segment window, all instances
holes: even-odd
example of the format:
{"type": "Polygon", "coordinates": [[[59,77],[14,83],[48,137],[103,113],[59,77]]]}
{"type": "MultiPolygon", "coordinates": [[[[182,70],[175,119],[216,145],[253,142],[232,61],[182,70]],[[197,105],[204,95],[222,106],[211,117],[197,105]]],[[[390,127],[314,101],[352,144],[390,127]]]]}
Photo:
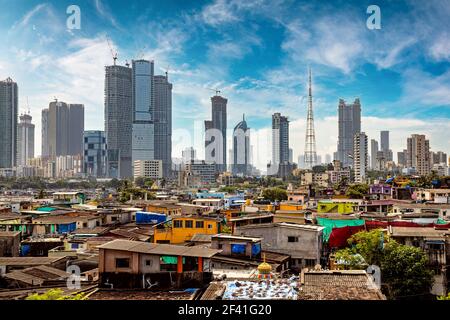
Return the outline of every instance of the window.
{"type": "Polygon", "coordinates": [[[161,244],[170,244],[170,240],[157,240],[156,243],[161,244]]]}
{"type": "Polygon", "coordinates": [[[308,267],[314,267],[316,263],[316,260],[314,259],[305,259],[305,266],[308,267]]]}
{"type": "Polygon", "coordinates": [[[185,220],[185,228],[193,228],[193,221],[191,220],[185,220]]]}
{"type": "Polygon", "coordinates": [[[288,242],[298,242],[298,237],[292,236],[288,236],[288,242]]]}
{"type": "Polygon", "coordinates": [[[111,221],[116,221],[119,219],[115,216],[112,216],[111,219],[111,221]]]}
{"type": "Polygon", "coordinates": [[[223,244],[218,244],[218,249],[222,249],[223,248],[223,244]]]}
{"type": "Polygon", "coordinates": [[[147,266],[151,266],[152,265],[152,261],[150,260],[145,260],[145,265],[147,266]]]}
{"type": "Polygon", "coordinates": [[[204,228],[204,221],[196,221],[196,228],[204,228]]]}
{"type": "Polygon", "coordinates": [[[129,268],[130,260],[129,258],[116,258],[116,268],[129,268]]]}
{"type": "Polygon", "coordinates": [[[94,149],[94,144],[90,143],[88,145],[88,149],[94,149]]]}
{"type": "Polygon", "coordinates": [[[208,229],[212,229],[213,225],[212,224],[208,224],[208,229]]]}
{"type": "Polygon", "coordinates": [[[173,225],[174,228],[182,228],[182,221],[180,220],[174,220],[173,225]]]}

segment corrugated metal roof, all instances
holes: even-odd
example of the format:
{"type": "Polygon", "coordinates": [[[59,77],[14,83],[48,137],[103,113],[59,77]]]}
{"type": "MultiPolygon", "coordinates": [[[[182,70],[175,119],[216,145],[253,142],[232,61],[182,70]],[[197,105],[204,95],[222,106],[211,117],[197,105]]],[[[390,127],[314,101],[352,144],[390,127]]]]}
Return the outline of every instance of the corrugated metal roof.
{"type": "Polygon", "coordinates": [[[0,257],[0,265],[12,266],[33,265],[44,265],[53,263],[65,258],[67,257],[0,257]]]}
{"type": "Polygon", "coordinates": [[[160,244],[141,242],[137,241],[123,240],[118,239],[99,246],[97,248],[115,250],[135,252],[146,254],[161,255],[189,256],[190,257],[202,257],[209,258],[222,251],[221,250],[217,250],[194,246],[194,247],[181,246],[166,244],[160,244]]]}

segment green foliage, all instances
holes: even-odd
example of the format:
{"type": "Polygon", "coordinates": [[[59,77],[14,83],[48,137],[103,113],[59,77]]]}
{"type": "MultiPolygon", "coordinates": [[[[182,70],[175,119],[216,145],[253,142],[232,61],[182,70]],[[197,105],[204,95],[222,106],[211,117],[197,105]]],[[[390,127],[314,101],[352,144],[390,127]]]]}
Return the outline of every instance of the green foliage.
{"type": "Polygon", "coordinates": [[[25,298],[25,300],[83,300],[84,298],[84,293],[80,293],[75,295],[64,295],[64,291],[60,289],[51,289],[46,292],[41,294],[36,293],[32,294],[25,298]]]}
{"type": "Polygon", "coordinates": [[[344,269],[355,270],[359,270],[364,269],[368,266],[364,259],[360,254],[355,254],[350,248],[346,248],[336,252],[335,257],[335,261],[339,262],[344,264],[339,266],[343,268],[344,269]]]}
{"type": "Polygon", "coordinates": [[[369,190],[369,186],[366,184],[353,184],[348,187],[346,194],[349,197],[355,199],[360,199],[367,195],[369,190]]]}
{"type": "Polygon", "coordinates": [[[326,171],[328,167],[325,165],[315,165],[317,166],[313,166],[312,171],[315,173],[325,173],[325,171],[326,171]]]}
{"type": "Polygon", "coordinates": [[[228,225],[223,225],[221,228],[221,233],[231,234],[231,227],[227,226],[228,225]]]}
{"type": "Polygon", "coordinates": [[[436,299],[441,300],[450,300],[450,291],[447,296],[440,296],[436,299]]]}
{"type": "Polygon", "coordinates": [[[225,187],[221,187],[218,191],[220,192],[224,192],[228,193],[233,194],[237,191],[238,188],[233,186],[223,186],[225,187]]]}
{"type": "Polygon", "coordinates": [[[266,199],[273,201],[278,201],[287,200],[287,194],[286,190],[279,188],[275,187],[273,188],[268,188],[263,190],[262,196],[266,199]]]}
{"type": "Polygon", "coordinates": [[[130,196],[133,195],[133,200],[140,199],[142,200],[145,199],[145,194],[147,194],[147,200],[152,200],[156,198],[154,194],[154,193],[151,192],[147,190],[140,188],[136,188],[128,187],[130,188],[125,188],[120,191],[119,200],[119,202],[124,203],[125,203],[130,200],[130,196]]]}
{"type": "Polygon", "coordinates": [[[399,297],[417,296],[423,294],[428,294],[433,282],[433,274],[427,267],[428,260],[424,252],[419,248],[400,244],[395,241],[391,241],[386,244],[384,256],[380,266],[382,273],[383,281],[388,284],[389,291],[389,295],[394,298],[399,297]]]}
{"type": "Polygon", "coordinates": [[[352,261],[350,256],[353,254],[360,254],[369,265],[375,265],[379,266],[381,270],[382,280],[388,289],[387,296],[394,299],[399,297],[416,296],[428,294],[432,284],[432,273],[428,268],[428,262],[426,254],[419,248],[400,244],[394,240],[390,240],[386,242],[381,228],[370,232],[362,231],[352,236],[348,242],[351,247],[340,250],[336,253],[336,257],[340,257],[349,261],[350,268],[357,268],[356,263],[352,261]]]}
{"type": "Polygon", "coordinates": [[[383,257],[384,237],[383,231],[380,229],[376,229],[368,232],[359,232],[353,235],[348,241],[349,245],[352,247],[352,253],[359,253],[369,265],[380,265],[383,257]]]}

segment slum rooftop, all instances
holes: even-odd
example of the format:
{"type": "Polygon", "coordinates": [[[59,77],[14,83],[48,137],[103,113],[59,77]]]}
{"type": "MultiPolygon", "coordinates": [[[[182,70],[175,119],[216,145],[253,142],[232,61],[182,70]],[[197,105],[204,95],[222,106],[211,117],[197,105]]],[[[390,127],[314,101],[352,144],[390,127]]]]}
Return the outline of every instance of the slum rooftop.
{"type": "Polygon", "coordinates": [[[137,241],[123,240],[115,240],[99,246],[97,247],[100,249],[107,249],[141,253],[145,254],[162,255],[189,256],[187,257],[200,257],[209,258],[222,251],[220,250],[210,249],[202,247],[193,247],[181,246],[166,244],[160,244],[141,242],[137,241]]]}

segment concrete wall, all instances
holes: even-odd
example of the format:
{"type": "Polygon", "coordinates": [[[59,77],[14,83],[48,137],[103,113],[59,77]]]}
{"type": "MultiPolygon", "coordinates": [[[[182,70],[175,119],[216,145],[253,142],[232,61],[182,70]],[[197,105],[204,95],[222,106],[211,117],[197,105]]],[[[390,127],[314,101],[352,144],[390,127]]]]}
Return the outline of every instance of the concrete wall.
{"type": "Polygon", "coordinates": [[[147,273],[160,272],[160,261],[159,256],[141,254],[139,258],[139,272],[142,273],[147,273]],[[147,267],[146,261],[150,261],[150,265],[148,266],[147,267]]]}
{"type": "Polygon", "coordinates": [[[15,236],[0,236],[0,257],[18,257],[19,255],[20,241],[20,235],[19,233],[15,236]]]}
{"type": "Polygon", "coordinates": [[[237,228],[235,234],[257,237],[263,237],[262,244],[262,249],[265,250],[290,255],[292,259],[312,259],[316,260],[316,263],[320,263],[320,259],[322,247],[321,232],[313,230],[308,230],[295,228],[275,226],[270,227],[266,226],[260,226],[256,225],[251,227],[247,226],[243,228],[237,228]],[[288,236],[298,237],[298,242],[288,242],[288,236]]]}

